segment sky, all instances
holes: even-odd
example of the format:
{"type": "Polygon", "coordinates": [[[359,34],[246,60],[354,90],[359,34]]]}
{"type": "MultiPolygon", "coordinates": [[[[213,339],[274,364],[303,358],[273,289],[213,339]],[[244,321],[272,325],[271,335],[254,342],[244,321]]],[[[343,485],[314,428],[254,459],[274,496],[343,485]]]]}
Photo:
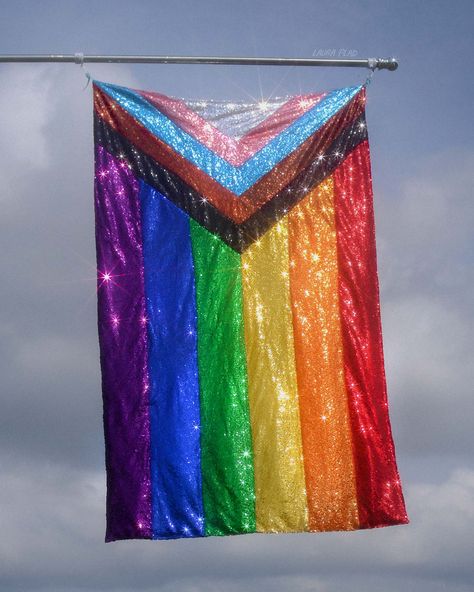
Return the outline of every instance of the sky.
{"type": "MultiPolygon", "coordinates": [[[[96,307],[96,276],[93,201],[92,95],[82,68],[72,64],[0,64],[0,569],[0,591],[103,592],[287,591],[350,592],[465,592],[474,590],[474,463],[472,330],[474,317],[472,303],[474,244],[472,95],[474,90],[472,69],[474,13],[470,1],[304,0],[174,1],[0,1],[0,53],[47,53],[212,55],[309,57],[321,50],[364,57],[398,57],[399,70],[376,72],[368,89],[367,118],[371,150],[383,332],[391,422],[410,525],[345,533],[265,535],[170,541],[129,541],[105,544],[105,474],[96,307]]],[[[254,99],[327,90],[362,83],[368,72],[359,69],[289,68],[193,65],[88,65],[94,79],[186,98],[254,99]]]]}

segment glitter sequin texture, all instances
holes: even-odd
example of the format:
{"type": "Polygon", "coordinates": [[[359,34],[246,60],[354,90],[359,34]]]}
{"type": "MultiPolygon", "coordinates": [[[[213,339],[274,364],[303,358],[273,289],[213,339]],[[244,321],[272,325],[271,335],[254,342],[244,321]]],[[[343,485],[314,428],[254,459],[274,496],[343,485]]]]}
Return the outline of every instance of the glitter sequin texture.
{"type": "Polygon", "coordinates": [[[208,100],[189,101],[94,81],[94,126],[96,150],[95,196],[99,323],[107,478],[107,541],[136,538],[161,539],[267,532],[310,532],[378,527],[408,522],[398,475],[388,413],[381,334],[369,150],[365,118],[365,87],[354,87],[252,103],[208,100]]]}

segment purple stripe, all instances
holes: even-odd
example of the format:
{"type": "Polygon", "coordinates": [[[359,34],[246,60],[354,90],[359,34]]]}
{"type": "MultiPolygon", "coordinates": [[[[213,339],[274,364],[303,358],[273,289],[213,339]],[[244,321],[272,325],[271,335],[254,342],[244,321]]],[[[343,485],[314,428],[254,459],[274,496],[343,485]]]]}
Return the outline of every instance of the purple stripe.
{"type": "Polygon", "coordinates": [[[147,336],[140,205],[139,200],[139,183],[125,163],[113,157],[98,144],[96,151],[95,192],[96,239],[98,276],[98,322],[101,359],[107,479],[107,517],[106,542],[120,539],[152,538],[151,513],[149,386],[147,367],[147,336]]]}

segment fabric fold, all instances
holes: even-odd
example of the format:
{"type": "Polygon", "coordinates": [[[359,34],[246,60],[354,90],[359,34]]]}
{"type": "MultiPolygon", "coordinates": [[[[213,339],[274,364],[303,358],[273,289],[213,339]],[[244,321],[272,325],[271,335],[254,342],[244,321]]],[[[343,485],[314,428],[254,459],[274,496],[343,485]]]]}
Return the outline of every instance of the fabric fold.
{"type": "Polygon", "coordinates": [[[326,92],[273,98],[266,101],[189,100],[94,81],[95,209],[98,280],[98,324],[101,363],[107,481],[107,541],[126,539],[173,539],[244,534],[334,531],[381,527],[408,523],[397,466],[387,404],[375,245],[372,185],[365,109],[366,87],[348,87],[326,92]]]}

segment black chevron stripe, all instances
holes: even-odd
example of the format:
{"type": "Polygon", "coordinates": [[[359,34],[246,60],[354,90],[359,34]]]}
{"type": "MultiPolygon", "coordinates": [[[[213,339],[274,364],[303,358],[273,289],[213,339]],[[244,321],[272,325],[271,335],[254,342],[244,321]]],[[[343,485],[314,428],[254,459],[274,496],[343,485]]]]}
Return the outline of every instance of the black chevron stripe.
{"type": "Polygon", "coordinates": [[[242,253],[283,217],[310,191],[332,173],[335,169],[355,147],[367,138],[364,113],[344,129],[334,141],[322,159],[317,157],[284,188],[243,223],[238,224],[225,216],[198,192],[188,185],[177,175],[144,153],[127,139],[94,113],[94,133],[95,143],[102,146],[116,158],[125,158],[134,174],[159,192],[212,233],[217,235],[235,251],[242,253]]]}

